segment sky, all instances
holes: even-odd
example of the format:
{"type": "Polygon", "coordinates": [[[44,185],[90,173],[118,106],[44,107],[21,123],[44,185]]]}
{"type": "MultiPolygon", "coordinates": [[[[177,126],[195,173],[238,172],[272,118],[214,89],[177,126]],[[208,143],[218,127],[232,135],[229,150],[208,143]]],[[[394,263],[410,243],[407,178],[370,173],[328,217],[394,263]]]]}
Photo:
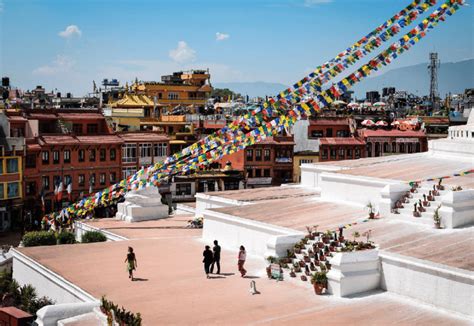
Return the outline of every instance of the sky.
{"type": "MultiPolygon", "coordinates": [[[[211,82],[250,82],[255,81],[276,82],[289,85],[300,79],[320,64],[333,57],[407,5],[407,0],[185,0],[0,0],[0,75],[9,77],[13,86],[29,90],[40,84],[48,89],[82,95],[92,91],[92,80],[99,84],[103,78],[117,78],[123,83],[135,80],[160,80],[160,76],[180,70],[210,68],[211,82]]],[[[474,20],[472,5],[462,9],[439,26],[414,48],[391,65],[391,69],[426,62],[429,52],[437,51],[442,62],[456,62],[474,57],[474,20]]]]}

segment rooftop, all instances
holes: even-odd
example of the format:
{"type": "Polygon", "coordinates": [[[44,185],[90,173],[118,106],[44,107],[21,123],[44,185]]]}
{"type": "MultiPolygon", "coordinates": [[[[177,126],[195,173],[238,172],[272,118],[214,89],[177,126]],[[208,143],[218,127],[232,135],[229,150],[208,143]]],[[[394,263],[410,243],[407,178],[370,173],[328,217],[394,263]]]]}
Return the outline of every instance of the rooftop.
{"type": "Polygon", "coordinates": [[[320,194],[316,191],[305,188],[297,187],[266,187],[264,188],[260,188],[240,190],[235,190],[221,191],[217,193],[210,192],[205,194],[207,195],[221,197],[228,199],[246,202],[252,202],[288,198],[294,198],[311,197],[320,194]]]}
{"type": "MultiPolygon", "coordinates": [[[[224,247],[221,256],[222,274],[206,280],[202,266],[202,253],[204,244],[198,239],[200,230],[164,228],[142,223],[133,223],[134,232],[147,232],[132,241],[125,241],[72,245],[20,248],[22,252],[99,299],[105,293],[108,299],[132,312],[140,312],[145,325],[172,324],[188,325],[193,323],[229,325],[244,324],[312,324],[316,320],[320,323],[343,325],[353,323],[355,317],[359,322],[373,325],[408,324],[443,325],[449,324],[468,325],[466,320],[388,293],[379,293],[354,299],[339,299],[328,296],[316,296],[311,288],[290,281],[278,282],[267,279],[264,269],[266,265],[260,258],[248,255],[246,265],[250,279],[237,276],[236,251],[224,247]],[[129,245],[133,246],[138,262],[135,282],[130,282],[125,271],[123,260],[129,245]],[[251,296],[248,290],[251,279],[256,281],[259,295],[251,296]]],[[[131,224],[120,221],[107,220],[114,231],[130,229],[131,224]]],[[[182,219],[178,216],[165,222],[171,227],[176,219],[182,219]]]]}
{"type": "Polygon", "coordinates": [[[320,144],[321,145],[365,145],[365,141],[361,139],[350,137],[335,137],[331,138],[319,138],[320,144]]]}
{"type": "Polygon", "coordinates": [[[335,125],[347,125],[347,127],[350,123],[349,118],[339,118],[337,119],[323,119],[309,120],[309,124],[312,125],[320,126],[335,125]]]}
{"type": "Polygon", "coordinates": [[[363,137],[426,137],[425,133],[421,131],[417,131],[409,130],[404,131],[396,129],[389,130],[379,129],[374,130],[368,129],[363,129],[359,131],[363,137]]]}
{"type": "Polygon", "coordinates": [[[130,132],[126,133],[121,133],[117,135],[125,141],[125,142],[146,141],[158,141],[162,142],[165,141],[169,141],[169,137],[165,134],[152,133],[144,132],[130,132]]]}

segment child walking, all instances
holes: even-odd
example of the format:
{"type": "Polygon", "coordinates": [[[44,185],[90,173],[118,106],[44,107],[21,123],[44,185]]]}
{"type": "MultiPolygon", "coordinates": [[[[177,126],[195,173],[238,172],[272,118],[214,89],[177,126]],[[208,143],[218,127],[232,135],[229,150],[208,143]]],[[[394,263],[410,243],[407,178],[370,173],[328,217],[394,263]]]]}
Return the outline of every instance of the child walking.
{"type": "Polygon", "coordinates": [[[130,281],[134,281],[133,272],[136,268],[137,266],[137,262],[136,257],[133,251],[133,249],[132,247],[128,247],[128,252],[125,261],[127,264],[127,269],[129,273],[129,278],[132,280],[130,281]]]}

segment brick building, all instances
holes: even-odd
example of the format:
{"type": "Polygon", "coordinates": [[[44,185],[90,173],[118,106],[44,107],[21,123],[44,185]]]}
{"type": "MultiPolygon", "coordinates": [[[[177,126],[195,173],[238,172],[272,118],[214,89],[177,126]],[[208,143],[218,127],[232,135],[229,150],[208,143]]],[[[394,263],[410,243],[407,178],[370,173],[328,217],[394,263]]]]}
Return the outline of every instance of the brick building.
{"type": "Polygon", "coordinates": [[[169,144],[170,140],[168,136],[164,134],[158,134],[150,132],[123,132],[117,135],[123,140],[121,155],[121,162],[122,168],[120,176],[123,179],[133,174],[143,166],[153,164],[164,159],[170,155],[170,148],[169,144]]]}
{"type": "Polygon", "coordinates": [[[367,152],[367,157],[376,157],[396,154],[413,153],[424,152],[428,150],[427,135],[422,131],[418,131],[408,130],[404,131],[395,129],[389,130],[379,129],[375,130],[363,129],[359,131],[360,138],[363,138],[366,144],[367,152]]]}
{"type": "Polygon", "coordinates": [[[323,137],[325,138],[320,138],[319,157],[319,161],[333,161],[355,159],[366,157],[365,140],[353,137],[339,137],[327,138],[323,137]]]}
{"type": "Polygon", "coordinates": [[[246,180],[247,188],[252,188],[262,186],[279,185],[292,182],[293,174],[293,150],[294,142],[292,136],[278,136],[274,137],[269,137],[262,141],[254,145],[248,147],[244,150],[230,155],[224,156],[221,160],[221,165],[229,161],[234,169],[244,171],[246,176],[246,180]]]}

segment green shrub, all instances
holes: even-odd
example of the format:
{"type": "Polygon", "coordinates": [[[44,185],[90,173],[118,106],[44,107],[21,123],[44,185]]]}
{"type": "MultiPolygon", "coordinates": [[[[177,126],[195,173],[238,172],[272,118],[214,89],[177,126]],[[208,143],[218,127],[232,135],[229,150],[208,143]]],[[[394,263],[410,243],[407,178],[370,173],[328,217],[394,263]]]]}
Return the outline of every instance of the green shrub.
{"type": "Polygon", "coordinates": [[[57,243],[60,244],[73,244],[76,242],[74,233],[67,231],[61,231],[61,232],[57,234],[57,243]]]}
{"type": "Polygon", "coordinates": [[[100,232],[98,231],[87,231],[82,235],[81,242],[84,243],[103,242],[107,240],[106,236],[100,232]]]}
{"type": "Polygon", "coordinates": [[[25,247],[42,246],[52,245],[56,245],[57,242],[55,234],[53,232],[43,231],[32,231],[34,232],[29,232],[25,233],[22,239],[23,244],[25,247]]]}

